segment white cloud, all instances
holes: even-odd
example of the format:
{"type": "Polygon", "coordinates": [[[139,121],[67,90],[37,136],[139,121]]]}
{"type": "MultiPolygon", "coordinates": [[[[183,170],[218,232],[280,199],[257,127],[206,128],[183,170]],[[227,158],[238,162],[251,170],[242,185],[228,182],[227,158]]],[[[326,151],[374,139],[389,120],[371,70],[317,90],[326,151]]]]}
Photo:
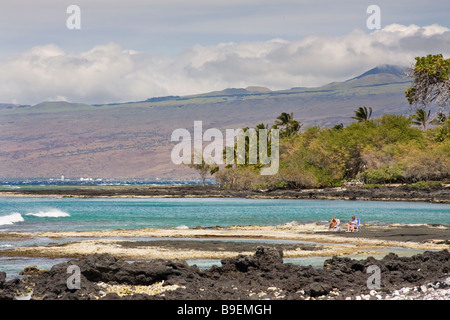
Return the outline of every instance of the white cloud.
{"type": "Polygon", "coordinates": [[[450,29],[437,25],[424,26],[392,24],[369,34],[357,29],[342,37],[312,36],[294,41],[275,39],[268,41],[232,42],[208,46],[197,45],[173,57],[139,52],[113,42],[105,45],[97,45],[90,50],[78,53],[69,53],[54,44],[34,47],[18,55],[0,61],[0,102],[16,102],[24,104],[34,104],[46,100],[66,100],[74,102],[103,103],[143,100],[150,97],[165,95],[182,95],[219,90],[229,87],[244,87],[252,85],[266,86],[272,89],[282,89],[298,86],[317,86],[334,81],[341,81],[357,75],[377,65],[384,64],[412,64],[414,57],[434,53],[441,53],[450,58],[450,29]]]}

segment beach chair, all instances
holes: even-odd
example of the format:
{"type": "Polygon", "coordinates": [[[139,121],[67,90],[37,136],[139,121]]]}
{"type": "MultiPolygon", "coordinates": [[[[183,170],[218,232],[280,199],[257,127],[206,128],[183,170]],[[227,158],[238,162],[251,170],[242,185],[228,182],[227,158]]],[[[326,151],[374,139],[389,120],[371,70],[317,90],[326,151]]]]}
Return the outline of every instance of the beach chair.
{"type": "Polygon", "coordinates": [[[340,224],[340,220],[338,219],[336,219],[336,225],[334,227],[334,231],[340,232],[341,230],[340,224]]]}
{"type": "MultiPolygon", "coordinates": [[[[355,232],[360,231],[361,226],[360,225],[360,219],[358,218],[356,218],[356,224],[351,230],[345,231],[348,232],[355,232]]],[[[352,221],[353,223],[353,220],[352,221]]]]}
{"type": "Polygon", "coordinates": [[[360,231],[360,218],[358,218],[356,219],[357,223],[354,229],[355,232],[360,231]]]}

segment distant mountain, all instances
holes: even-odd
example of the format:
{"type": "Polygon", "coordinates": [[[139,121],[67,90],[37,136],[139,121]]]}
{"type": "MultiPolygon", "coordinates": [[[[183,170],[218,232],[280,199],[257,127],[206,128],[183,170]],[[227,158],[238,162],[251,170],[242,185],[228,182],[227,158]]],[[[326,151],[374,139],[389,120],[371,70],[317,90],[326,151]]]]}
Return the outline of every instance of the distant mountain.
{"type": "Polygon", "coordinates": [[[304,128],[311,125],[332,126],[341,123],[346,124],[353,121],[354,110],[363,105],[372,107],[374,118],[384,113],[403,114],[410,110],[404,93],[412,81],[404,76],[404,68],[383,64],[345,82],[336,82],[314,88],[296,88],[275,91],[262,87],[232,88],[197,95],[158,97],[136,102],[96,105],[62,102],[45,102],[30,106],[0,104],[0,178],[59,178],[63,173],[65,177],[122,178],[145,178],[168,177],[176,178],[197,177],[197,173],[184,166],[174,166],[170,157],[174,142],[170,142],[171,133],[178,128],[187,128],[192,134],[194,121],[200,119],[203,123],[203,130],[210,128],[220,129],[253,126],[261,122],[271,124],[281,112],[294,112],[294,118],[304,123],[304,128]]]}
{"type": "Polygon", "coordinates": [[[370,75],[385,74],[390,74],[399,77],[403,78],[406,77],[407,73],[407,69],[408,68],[399,66],[384,64],[386,65],[381,65],[374,68],[354,78],[355,79],[360,79],[370,75]]]}

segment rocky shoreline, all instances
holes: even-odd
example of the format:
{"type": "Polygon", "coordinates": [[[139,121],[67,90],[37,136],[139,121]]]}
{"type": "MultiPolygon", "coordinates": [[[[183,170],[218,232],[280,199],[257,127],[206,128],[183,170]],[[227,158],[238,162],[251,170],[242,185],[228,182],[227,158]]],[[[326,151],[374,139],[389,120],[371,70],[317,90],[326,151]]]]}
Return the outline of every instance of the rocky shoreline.
{"type": "Polygon", "coordinates": [[[221,260],[222,266],[214,266],[204,271],[195,266],[189,266],[184,260],[157,260],[128,262],[108,254],[95,254],[55,265],[48,272],[31,267],[25,269],[23,278],[5,281],[5,273],[0,271],[0,300],[10,300],[20,298],[35,300],[238,300],[384,300],[432,299],[445,300],[450,299],[450,251],[444,250],[435,252],[429,251],[409,257],[400,257],[392,253],[379,260],[370,257],[360,260],[333,256],[324,262],[323,268],[283,263],[283,251],[271,246],[259,246],[253,255],[239,255],[221,260]],[[68,268],[74,265],[79,269],[79,288],[69,288],[69,279],[72,275],[68,268]],[[379,268],[379,286],[374,288],[377,283],[371,280],[373,266],[379,268]]]}
{"type": "MultiPolygon", "coordinates": [[[[2,251],[2,256],[68,257],[77,259],[55,265],[49,270],[40,270],[30,265],[22,272],[23,277],[7,281],[5,272],[0,272],[0,300],[28,299],[35,300],[280,300],[450,300],[450,254],[447,249],[450,239],[449,227],[436,225],[396,226],[365,226],[359,233],[327,232],[325,226],[312,224],[308,225],[287,225],[271,227],[246,226],[161,230],[153,229],[52,233],[6,233],[1,236],[13,240],[36,237],[63,238],[75,237],[81,240],[44,246],[22,247],[2,251]],[[430,250],[410,257],[400,257],[392,253],[378,260],[372,257],[359,260],[341,257],[340,255],[377,248],[389,248],[394,246],[430,250]],[[255,239],[282,239],[328,243],[317,245],[295,245],[271,246],[266,244],[257,247],[255,243],[218,242],[213,239],[229,237],[255,239]],[[221,255],[221,265],[204,270],[176,258],[186,259],[200,254],[221,255]],[[282,262],[284,257],[303,257],[320,254],[328,257],[321,269],[282,262]],[[79,267],[81,288],[68,289],[68,268],[71,264],[79,267]],[[369,266],[379,267],[381,284],[376,289],[368,287],[369,266]],[[133,237],[164,237],[164,240],[145,242],[132,240],[133,237]],[[186,238],[209,238],[209,241],[177,241],[173,239],[186,238]],[[82,237],[94,237],[88,241],[82,237]]],[[[369,200],[390,201],[421,201],[441,203],[450,203],[450,191],[448,187],[436,190],[406,190],[404,186],[372,188],[352,187],[305,190],[274,190],[246,191],[228,190],[215,185],[206,186],[163,186],[92,188],[25,190],[9,190],[1,192],[1,196],[112,197],[226,197],[369,200]]]]}
{"type": "Polygon", "coordinates": [[[395,201],[417,201],[441,203],[450,203],[450,187],[448,186],[438,189],[423,190],[413,189],[405,185],[387,186],[383,186],[371,188],[356,186],[316,189],[295,189],[255,190],[232,190],[224,188],[218,185],[168,185],[166,186],[147,186],[143,187],[131,186],[114,186],[98,188],[94,186],[81,188],[70,188],[32,189],[18,189],[4,190],[0,192],[0,196],[48,196],[71,197],[231,197],[264,198],[315,199],[323,199],[336,200],[340,199],[349,200],[395,201]]]}

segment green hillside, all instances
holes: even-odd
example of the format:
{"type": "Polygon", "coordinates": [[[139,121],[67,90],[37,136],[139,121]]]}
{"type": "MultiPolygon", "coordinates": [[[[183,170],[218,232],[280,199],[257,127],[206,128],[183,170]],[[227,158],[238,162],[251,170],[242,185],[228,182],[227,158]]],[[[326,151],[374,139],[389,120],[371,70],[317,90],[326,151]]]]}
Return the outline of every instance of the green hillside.
{"type": "Polygon", "coordinates": [[[358,77],[343,82],[331,83],[317,88],[296,88],[274,91],[262,87],[232,88],[207,93],[184,96],[152,97],[144,101],[95,105],[64,102],[44,102],[31,106],[7,104],[0,105],[0,177],[59,177],[62,173],[67,177],[79,177],[83,176],[120,178],[149,177],[191,177],[197,175],[184,166],[176,166],[171,163],[170,153],[174,143],[170,141],[170,135],[176,128],[185,128],[193,132],[193,122],[200,119],[203,123],[203,130],[210,128],[224,129],[252,126],[256,123],[270,123],[282,112],[294,112],[296,118],[303,123],[303,129],[313,125],[328,126],[350,122],[356,108],[364,105],[373,107],[374,117],[384,114],[405,114],[409,112],[409,105],[403,94],[411,82],[401,74],[398,67],[378,68],[373,69],[358,77]]]}

